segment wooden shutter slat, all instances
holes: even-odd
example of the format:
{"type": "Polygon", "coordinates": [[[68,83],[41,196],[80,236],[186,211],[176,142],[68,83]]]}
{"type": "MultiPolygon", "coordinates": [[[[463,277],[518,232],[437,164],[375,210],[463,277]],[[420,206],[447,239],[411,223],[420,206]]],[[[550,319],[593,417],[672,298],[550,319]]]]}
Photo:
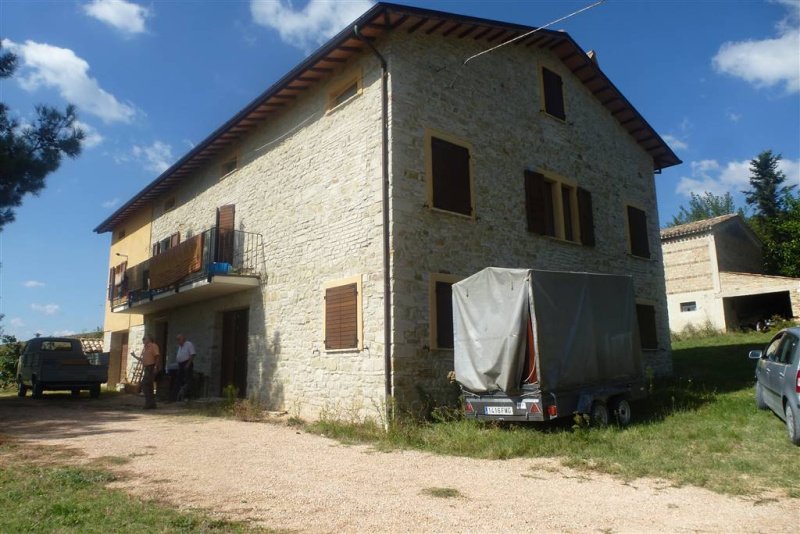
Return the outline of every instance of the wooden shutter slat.
{"type": "Polygon", "coordinates": [[[593,216],[593,210],[591,194],[588,190],[578,187],[577,194],[580,232],[581,236],[581,241],[584,246],[595,246],[595,238],[593,216]]]}
{"type": "Polygon", "coordinates": [[[452,284],[447,282],[436,282],[435,286],[436,300],[436,304],[437,348],[454,348],[453,320],[452,295],[452,284]]]}
{"type": "Polygon", "coordinates": [[[545,110],[548,114],[563,120],[565,119],[563,92],[563,84],[561,76],[548,69],[543,67],[542,74],[544,90],[545,110]]]}
{"type": "Polygon", "coordinates": [[[658,349],[657,331],[655,316],[655,307],[650,305],[637,304],[636,309],[640,335],[641,347],[644,349],[658,349]]]}
{"type": "Polygon", "coordinates": [[[546,214],[545,197],[546,193],[544,176],[542,174],[530,171],[525,171],[525,181],[526,209],[528,225],[528,231],[543,235],[546,234],[547,225],[546,221],[547,213],[546,214]]]}
{"type": "Polygon", "coordinates": [[[357,284],[349,284],[344,286],[340,286],[326,289],[325,298],[325,348],[331,350],[354,348],[358,348],[358,321],[357,298],[357,284]]]}
{"type": "Polygon", "coordinates": [[[650,253],[647,226],[647,218],[644,211],[628,205],[628,218],[630,239],[631,253],[634,255],[645,258],[650,258],[650,253]]]}

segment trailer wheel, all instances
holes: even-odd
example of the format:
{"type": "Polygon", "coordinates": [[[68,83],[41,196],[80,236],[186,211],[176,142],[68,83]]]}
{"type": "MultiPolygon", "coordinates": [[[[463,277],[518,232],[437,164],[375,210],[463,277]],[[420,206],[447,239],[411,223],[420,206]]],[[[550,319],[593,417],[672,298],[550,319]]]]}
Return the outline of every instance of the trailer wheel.
{"type": "Polygon", "coordinates": [[[80,389],[78,388],[73,388],[71,391],[71,396],[74,397],[78,397],[80,394],[80,389]]]}
{"type": "Polygon", "coordinates": [[[98,398],[100,395],[101,390],[100,388],[100,384],[93,384],[90,389],[90,394],[91,398],[98,398]]]}
{"type": "Polygon", "coordinates": [[[613,400],[611,404],[611,410],[618,425],[623,426],[627,426],[631,420],[631,409],[630,404],[627,399],[621,398],[613,400]]]}
{"type": "Polygon", "coordinates": [[[602,427],[607,427],[609,420],[609,414],[608,409],[605,403],[601,401],[594,401],[591,407],[590,418],[591,426],[602,427]]]}
{"type": "Polygon", "coordinates": [[[18,389],[18,396],[21,397],[25,397],[28,387],[22,382],[21,378],[18,378],[18,383],[17,381],[18,389]]]}

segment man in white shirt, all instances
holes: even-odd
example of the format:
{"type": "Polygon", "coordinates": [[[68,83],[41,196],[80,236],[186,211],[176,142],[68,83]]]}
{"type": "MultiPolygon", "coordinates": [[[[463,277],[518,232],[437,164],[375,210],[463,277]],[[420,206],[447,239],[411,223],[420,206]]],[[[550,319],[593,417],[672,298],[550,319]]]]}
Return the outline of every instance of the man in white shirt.
{"type": "Polygon", "coordinates": [[[178,334],[176,338],[178,345],[176,360],[178,364],[178,398],[188,399],[190,395],[193,367],[193,360],[196,355],[195,349],[192,343],[182,334],[178,334]]]}

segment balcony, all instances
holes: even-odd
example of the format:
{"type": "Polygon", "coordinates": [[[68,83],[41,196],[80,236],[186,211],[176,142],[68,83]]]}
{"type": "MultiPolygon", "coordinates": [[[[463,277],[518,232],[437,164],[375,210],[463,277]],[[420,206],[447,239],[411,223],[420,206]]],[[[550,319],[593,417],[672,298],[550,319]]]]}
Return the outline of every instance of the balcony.
{"type": "Polygon", "coordinates": [[[243,231],[212,228],[160,253],[143,262],[125,269],[124,273],[114,273],[109,285],[109,297],[113,313],[147,314],[186,305],[227,295],[258,287],[264,263],[262,235],[243,231]]]}

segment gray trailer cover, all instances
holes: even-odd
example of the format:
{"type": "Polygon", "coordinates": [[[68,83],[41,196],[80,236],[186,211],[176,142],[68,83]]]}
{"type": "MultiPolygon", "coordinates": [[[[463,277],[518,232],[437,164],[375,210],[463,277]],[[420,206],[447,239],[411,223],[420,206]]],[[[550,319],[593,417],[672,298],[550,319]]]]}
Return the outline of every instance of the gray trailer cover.
{"type": "Polygon", "coordinates": [[[532,317],[536,367],[540,388],[548,391],[642,378],[641,356],[632,280],[629,276],[513,269],[487,268],[453,286],[454,350],[456,380],[470,392],[481,393],[500,390],[508,394],[519,394],[526,355],[527,321],[532,317]]]}

